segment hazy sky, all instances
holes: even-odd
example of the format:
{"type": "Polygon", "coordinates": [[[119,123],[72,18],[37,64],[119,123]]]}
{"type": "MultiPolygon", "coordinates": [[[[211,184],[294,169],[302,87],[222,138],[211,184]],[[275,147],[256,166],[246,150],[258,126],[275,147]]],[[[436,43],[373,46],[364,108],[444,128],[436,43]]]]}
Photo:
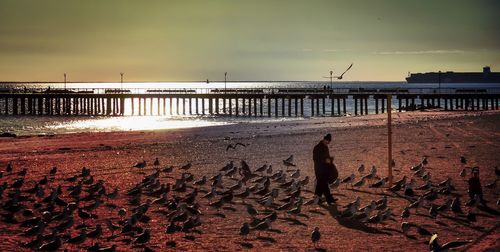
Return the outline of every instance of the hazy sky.
{"type": "Polygon", "coordinates": [[[0,80],[61,80],[65,71],[71,81],[118,81],[120,72],[125,72],[125,79],[131,81],[222,79],[226,70],[230,80],[321,80],[332,69],[336,74],[354,62],[352,70],[345,76],[345,80],[403,80],[408,71],[415,72],[444,70],[467,71],[480,71],[484,65],[490,65],[493,71],[500,71],[500,0],[329,0],[325,1],[313,0],[294,1],[290,0],[182,0],[142,1],[108,0],[0,0],[0,80]]]}

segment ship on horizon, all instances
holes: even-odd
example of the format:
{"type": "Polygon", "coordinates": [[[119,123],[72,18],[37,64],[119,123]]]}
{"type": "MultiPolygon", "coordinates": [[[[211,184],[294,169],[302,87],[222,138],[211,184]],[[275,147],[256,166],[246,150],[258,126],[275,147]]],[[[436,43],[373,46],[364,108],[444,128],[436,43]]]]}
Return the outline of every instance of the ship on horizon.
{"type": "Polygon", "coordinates": [[[500,72],[491,72],[490,66],[484,66],[482,72],[455,72],[451,71],[441,72],[414,73],[410,73],[406,79],[407,83],[500,83],[500,72]]]}

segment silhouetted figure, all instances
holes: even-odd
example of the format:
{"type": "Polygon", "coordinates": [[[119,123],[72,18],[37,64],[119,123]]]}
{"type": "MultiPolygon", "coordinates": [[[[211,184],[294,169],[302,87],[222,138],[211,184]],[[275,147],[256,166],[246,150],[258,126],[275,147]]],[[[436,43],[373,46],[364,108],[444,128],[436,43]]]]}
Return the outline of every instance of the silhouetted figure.
{"type": "Polygon", "coordinates": [[[332,197],[329,187],[329,181],[331,180],[332,174],[330,169],[333,169],[333,159],[330,155],[328,145],[331,142],[332,138],[331,134],[327,134],[313,149],[313,153],[314,167],[316,179],[316,184],[315,193],[320,199],[322,195],[325,195],[326,200],[329,205],[333,204],[337,200],[332,197]]]}
{"type": "Polygon", "coordinates": [[[468,181],[469,187],[468,192],[471,199],[474,199],[475,195],[478,195],[480,199],[483,204],[485,203],[484,198],[483,200],[482,188],[479,176],[479,169],[478,167],[474,167],[472,170],[471,177],[468,181]]]}

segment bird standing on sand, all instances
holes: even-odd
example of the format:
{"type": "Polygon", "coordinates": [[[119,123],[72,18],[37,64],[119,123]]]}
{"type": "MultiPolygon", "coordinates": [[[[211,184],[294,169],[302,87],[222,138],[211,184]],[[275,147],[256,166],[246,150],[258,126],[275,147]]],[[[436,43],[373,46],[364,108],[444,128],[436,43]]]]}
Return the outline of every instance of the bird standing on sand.
{"type": "Polygon", "coordinates": [[[313,243],[316,249],[316,245],[317,243],[320,239],[321,238],[321,234],[319,230],[319,227],[315,227],[311,234],[311,240],[313,243]]]}
{"type": "Polygon", "coordinates": [[[359,169],[357,169],[360,174],[361,174],[365,171],[365,167],[364,164],[362,164],[357,168],[359,169]]]}
{"type": "Polygon", "coordinates": [[[288,159],[283,160],[283,164],[288,167],[289,166],[295,167],[296,166],[293,162],[294,158],[294,156],[292,155],[287,158],[288,159]]]}
{"type": "Polygon", "coordinates": [[[466,176],[466,170],[467,169],[463,168],[460,173],[459,176],[463,178],[464,177],[466,176]]]}
{"type": "Polygon", "coordinates": [[[448,243],[441,245],[438,242],[438,236],[437,234],[433,234],[429,241],[429,248],[430,250],[435,252],[442,251],[447,251],[450,249],[460,247],[473,241],[460,241],[462,240],[448,242],[448,243]]]}
{"type": "Polygon", "coordinates": [[[136,163],[133,167],[138,168],[145,168],[147,164],[145,160],[144,160],[141,162],[136,163]]]}
{"type": "Polygon", "coordinates": [[[250,232],[250,227],[248,223],[246,222],[245,222],[240,229],[240,233],[239,233],[240,235],[245,237],[245,240],[247,236],[250,232]]]}
{"type": "Polygon", "coordinates": [[[158,158],[156,157],[154,162],[154,166],[160,166],[160,162],[158,158]]]}

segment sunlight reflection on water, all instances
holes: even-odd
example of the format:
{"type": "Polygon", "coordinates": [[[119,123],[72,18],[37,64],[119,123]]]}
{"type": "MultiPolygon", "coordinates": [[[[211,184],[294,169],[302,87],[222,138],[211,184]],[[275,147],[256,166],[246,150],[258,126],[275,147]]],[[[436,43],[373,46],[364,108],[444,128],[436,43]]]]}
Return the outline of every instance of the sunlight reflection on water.
{"type": "Polygon", "coordinates": [[[172,120],[171,118],[152,116],[144,116],[140,117],[130,116],[124,117],[98,118],[93,119],[77,120],[66,122],[62,122],[48,127],[55,131],[75,132],[88,131],[102,131],[106,132],[111,131],[148,130],[170,129],[189,128],[223,125],[230,124],[229,122],[203,120],[192,118],[188,120],[172,120]]]}

